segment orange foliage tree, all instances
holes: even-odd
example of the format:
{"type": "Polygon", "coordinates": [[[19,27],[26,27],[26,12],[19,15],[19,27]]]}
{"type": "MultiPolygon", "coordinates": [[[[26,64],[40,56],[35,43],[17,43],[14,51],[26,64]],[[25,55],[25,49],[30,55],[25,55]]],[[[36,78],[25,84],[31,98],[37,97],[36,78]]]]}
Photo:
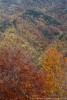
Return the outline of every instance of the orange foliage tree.
{"type": "Polygon", "coordinates": [[[48,51],[47,50],[41,60],[42,63],[41,68],[42,70],[43,68],[44,72],[46,75],[45,81],[47,81],[49,85],[50,86],[46,87],[47,92],[51,94],[54,94],[58,97],[62,96],[64,93],[64,87],[63,89],[64,79],[63,80],[64,73],[63,60],[63,56],[58,52],[56,48],[50,48],[48,51]]]}

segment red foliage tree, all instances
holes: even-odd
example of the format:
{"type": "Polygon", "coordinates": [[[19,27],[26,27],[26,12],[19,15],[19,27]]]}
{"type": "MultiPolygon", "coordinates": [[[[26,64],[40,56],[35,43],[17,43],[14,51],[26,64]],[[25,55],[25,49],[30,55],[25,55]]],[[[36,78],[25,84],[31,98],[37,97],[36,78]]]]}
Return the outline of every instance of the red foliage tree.
{"type": "Polygon", "coordinates": [[[23,52],[21,50],[17,49],[5,49],[1,51],[0,52],[0,100],[29,100],[33,98],[33,99],[38,98],[42,98],[51,97],[49,93],[47,91],[45,87],[49,85],[45,80],[45,76],[40,70],[36,70],[35,72],[36,67],[33,65],[28,65],[26,61],[25,60],[25,64],[23,58],[22,60],[23,52]]]}

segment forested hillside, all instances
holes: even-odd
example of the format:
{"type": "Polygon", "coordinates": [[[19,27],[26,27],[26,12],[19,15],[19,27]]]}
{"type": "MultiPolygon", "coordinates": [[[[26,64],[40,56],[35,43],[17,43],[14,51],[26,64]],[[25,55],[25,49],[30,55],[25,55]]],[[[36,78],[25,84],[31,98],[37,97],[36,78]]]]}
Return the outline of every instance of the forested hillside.
{"type": "Polygon", "coordinates": [[[0,100],[40,100],[38,99],[44,100],[48,100],[49,97],[50,99],[51,100],[57,100],[55,99],[62,100],[66,100],[67,96],[67,70],[67,0],[0,0],[0,100]]]}

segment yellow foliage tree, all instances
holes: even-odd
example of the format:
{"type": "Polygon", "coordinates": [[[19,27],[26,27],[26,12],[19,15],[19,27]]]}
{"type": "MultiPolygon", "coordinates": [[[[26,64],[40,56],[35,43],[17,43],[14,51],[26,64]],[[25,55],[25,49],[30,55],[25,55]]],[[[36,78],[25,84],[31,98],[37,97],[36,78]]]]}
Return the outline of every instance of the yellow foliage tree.
{"type": "Polygon", "coordinates": [[[55,94],[59,96],[63,95],[64,94],[63,83],[64,83],[63,76],[64,72],[63,65],[62,61],[63,63],[63,56],[58,52],[56,48],[50,48],[45,54],[42,58],[41,60],[42,64],[41,67],[44,71],[46,73],[46,77],[45,81],[47,81],[49,85],[50,86],[46,87],[46,91],[50,93],[51,94],[55,94]]]}

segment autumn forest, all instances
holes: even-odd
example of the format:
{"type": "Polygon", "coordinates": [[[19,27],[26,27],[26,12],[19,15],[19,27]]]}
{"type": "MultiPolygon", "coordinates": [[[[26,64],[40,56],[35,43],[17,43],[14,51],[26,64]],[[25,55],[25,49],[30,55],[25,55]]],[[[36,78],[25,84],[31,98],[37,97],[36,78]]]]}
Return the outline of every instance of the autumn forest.
{"type": "Polygon", "coordinates": [[[67,100],[67,0],[0,0],[0,100],[67,100]]]}

